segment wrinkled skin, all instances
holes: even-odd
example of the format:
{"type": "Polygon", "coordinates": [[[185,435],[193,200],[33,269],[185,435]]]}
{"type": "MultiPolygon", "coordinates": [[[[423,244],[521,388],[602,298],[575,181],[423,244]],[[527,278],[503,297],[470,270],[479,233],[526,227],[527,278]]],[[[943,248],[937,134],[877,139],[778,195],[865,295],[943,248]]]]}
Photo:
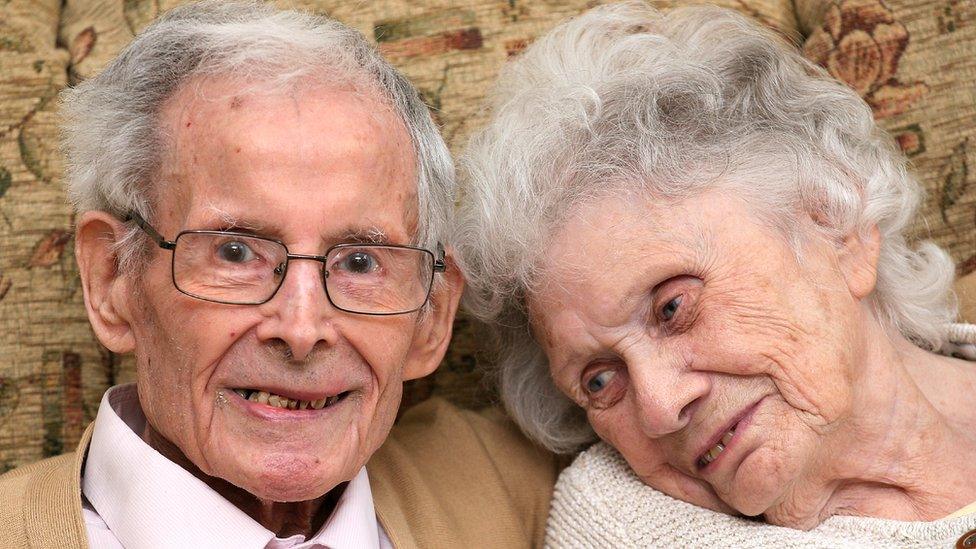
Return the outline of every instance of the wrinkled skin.
{"type": "Polygon", "coordinates": [[[883,330],[867,304],[876,280],[878,233],[831,242],[808,219],[802,228],[802,262],[779,232],[766,226],[737,198],[716,191],[681,202],[649,203],[641,199],[601,199],[579,207],[554,233],[542,269],[540,291],[528,299],[533,332],[546,352],[556,385],[583,408],[597,434],[619,451],[644,482],[682,500],[731,514],[761,515],[774,524],[810,529],[832,514],[866,515],[928,521],[950,513],[973,500],[975,469],[951,456],[973,455],[976,414],[952,407],[976,386],[972,365],[926,352],[883,330]],[[712,463],[699,461],[735,425],[735,435],[712,463]]]}
{"type": "MultiPolygon", "coordinates": [[[[103,212],[87,212],[79,221],[78,256],[84,278],[89,315],[101,341],[115,352],[136,352],[138,397],[149,422],[144,438],[162,453],[200,477],[279,536],[314,532],[330,511],[327,493],[354,477],[387,436],[401,400],[402,381],[431,373],[444,354],[462,283],[454,268],[432,296],[431,311],[384,317],[348,314],[332,308],[324,292],[320,262],[293,261],[275,298],[260,306],[236,306],[204,302],[179,293],[170,279],[170,252],[154,248],[144,273],[115,273],[112,243],[122,232],[121,222],[103,212]],[[321,410],[285,411],[247,402],[232,389],[249,388],[315,398],[349,392],[342,402],[321,410]]],[[[367,94],[309,85],[284,93],[237,96],[234,81],[213,79],[185,85],[170,99],[160,118],[170,136],[153,225],[168,240],[187,229],[243,230],[282,240],[292,253],[321,254],[331,245],[359,236],[383,234],[389,243],[410,244],[416,228],[415,157],[407,131],[394,113],[367,94]]]]}

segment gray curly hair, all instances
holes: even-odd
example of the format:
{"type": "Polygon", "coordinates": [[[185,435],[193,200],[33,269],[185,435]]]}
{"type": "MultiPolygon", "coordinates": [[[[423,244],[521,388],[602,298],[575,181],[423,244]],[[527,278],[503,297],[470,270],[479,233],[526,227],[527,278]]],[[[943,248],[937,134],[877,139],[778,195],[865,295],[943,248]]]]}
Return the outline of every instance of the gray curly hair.
{"type": "Polygon", "coordinates": [[[871,110],[852,90],[834,80],[767,29],[732,11],[711,7],[684,8],[662,14],[636,1],[594,9],[553,29],[504,68],[491,98],[492,121],[473,137],[461,160],[463,200],[457,237],[469,277],[465,305],[473,315],[491,327],[498,341],[497,382],[505,407],[528,435],[556,452],[571,452],[595,438],[583,412],[553,385],[544,353],[532,338],[525,300],[539,281],[536,261],[555,227],[573,206],[596,196],[634,191],[661,198],[695,197],[720,181],[762,211],[764,219],[784,232],[800,256],[795,216],[804,211],[829,235],[864,234],[877,226],[882,240],[873,309],[881,321],[923,347],[939,348],[944,326],[954,318],[953,263],[934,243],[909,246],[904,235],[921,202],[920,184],[906,171],[906,160],[874,122],[871,110]]]}
{"type": "MultiPolygon", "coordinates": [[[[417,166],[418,225],[417,244],[432,249],[437,242],[448,243],[453,220],[456,185],[452,158],[425,105],[413,86],[377,52],[358,31],[326,17],[295,11],[281,11],[264,2],[211,0],[174,8],[148,27],[99,75],[61,93],[64,122],[62,145],[66,158],[66,191],[76,211],[103,210],[121,217],[132,211],[151,221],[153,197],[158,196],[162,182],[153,180],[166,149],[166,139],[157,117],[164,102],[193,77],[232,76],[242,81],[242,93],[275,92],[300,83],[346,86],[369,93],[386,103],[403,122],[412,140],[417,166]]],[[[147,250],[142,232],[133,223],[119,245],[119,263],[126,269],[141,250],[147,250]]]]}

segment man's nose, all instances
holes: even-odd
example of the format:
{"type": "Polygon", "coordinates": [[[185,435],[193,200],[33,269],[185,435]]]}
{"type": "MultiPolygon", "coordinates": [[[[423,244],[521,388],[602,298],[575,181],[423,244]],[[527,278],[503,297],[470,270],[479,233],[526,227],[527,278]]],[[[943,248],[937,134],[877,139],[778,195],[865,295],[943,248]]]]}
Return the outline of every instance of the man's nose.
{"type": "Polygon", "coordinates": [[[281,340],[288,347],[292,360],[303,361],[310,355],[317,345],[321,344],[331,346],[335,344],[339,336],[334,323],[335,314],[343,314],[333,307],[326,296],[322,274],[322,264],[316,261],[294,260],[289,262],[285,278],[274,297],[266,303],[260,306],[266,318],[257,329],[257,336],[263,341],[281,340]]]}
{"type": "Polygon", "coordinates": [[[687,426],[693,416],[698,405],[711,389],[711,380],[706,374],[691,370],[682,359],[667,353],[655,353],[639,360],[629,366],[629,373],[635,393],[640,427],[646,436],[656,438],[676,432],[687,426]]]}

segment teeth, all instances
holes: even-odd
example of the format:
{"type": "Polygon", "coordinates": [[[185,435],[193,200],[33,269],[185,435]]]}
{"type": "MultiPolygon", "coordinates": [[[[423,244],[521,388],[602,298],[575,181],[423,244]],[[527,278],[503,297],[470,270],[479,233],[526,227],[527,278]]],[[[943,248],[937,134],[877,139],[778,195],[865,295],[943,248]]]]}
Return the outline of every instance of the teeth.
{"type": "Polygon", "coordinates": [[[734,437],[734,428],[725,434],[719,442],[702,455],[699,461],[700,466],[704,467],[714,461],[725,449],[734,437]]]}
{"type": "Polygon", "coordinates": [[[710,460],[714,460],[726,447],[720,443],[718,443],[710,450],[708,454],[709,454],[710,460]]]}
{"type": "Polygon", "coordinates": [[[335,403],[340,399],[341,395],[336,395],[312,401],[301,400],[296,400],[262,391],[243,389],[233,389],[237,394],[249,401],[292,410],[322,409],[335,403]]]}

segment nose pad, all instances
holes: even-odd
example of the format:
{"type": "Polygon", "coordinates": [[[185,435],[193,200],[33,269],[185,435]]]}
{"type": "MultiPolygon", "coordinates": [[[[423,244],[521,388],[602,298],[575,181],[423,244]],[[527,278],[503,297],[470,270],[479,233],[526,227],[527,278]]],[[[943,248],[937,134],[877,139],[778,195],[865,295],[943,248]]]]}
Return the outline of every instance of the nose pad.
{"type": "Polygon", "coordinates": [[[293,261],[286,266],[283,262],[274,269],[276,273],[285,277],[273,298],[261,306],[266,318],[257,329],[257,336],[263,341],[279,341],[287,347],[291,360],[305,361],[319,345],[335,345],[339,336],[333,320],[337,311],[328,300],[325,289],[321,263],[317,261],[293,261]]]}

